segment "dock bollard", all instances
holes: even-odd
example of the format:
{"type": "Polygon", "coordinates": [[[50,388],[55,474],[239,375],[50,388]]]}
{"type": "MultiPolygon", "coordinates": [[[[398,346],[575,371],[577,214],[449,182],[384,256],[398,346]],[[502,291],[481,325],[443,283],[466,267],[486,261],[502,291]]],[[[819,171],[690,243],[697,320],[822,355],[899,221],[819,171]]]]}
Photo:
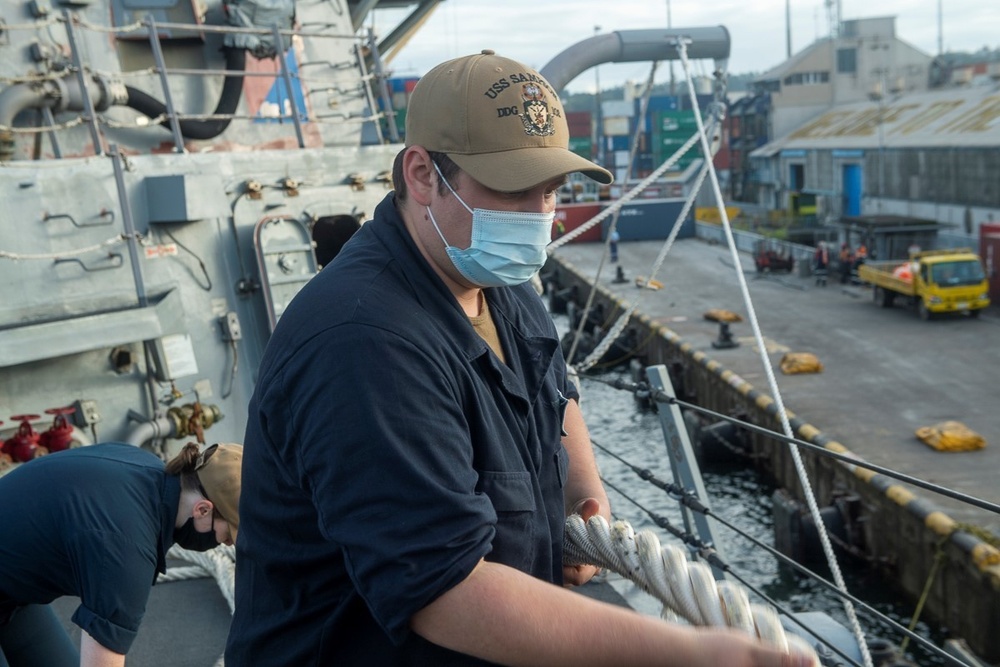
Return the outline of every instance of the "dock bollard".
{"type": "Polygon", "coordinates": [[[728,322],[720,322],[719,338],[712,342],[712,347],[718,349],[725,349],[738,347],[739,343],[733,339],[732,334],[730,331],[728,322]]]}

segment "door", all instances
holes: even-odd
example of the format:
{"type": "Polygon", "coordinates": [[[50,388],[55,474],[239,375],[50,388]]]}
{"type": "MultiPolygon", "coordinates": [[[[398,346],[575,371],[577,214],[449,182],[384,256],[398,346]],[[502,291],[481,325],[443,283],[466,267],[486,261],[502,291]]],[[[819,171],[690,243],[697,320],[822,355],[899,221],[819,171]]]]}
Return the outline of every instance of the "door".
{"type": "Polygon", "coordinates": [[[858,216],[861,214],[862,180],[861,166],[857,164],[847,164],[842,167],[843,194],[842,215],[847,216],[858,216]]]}

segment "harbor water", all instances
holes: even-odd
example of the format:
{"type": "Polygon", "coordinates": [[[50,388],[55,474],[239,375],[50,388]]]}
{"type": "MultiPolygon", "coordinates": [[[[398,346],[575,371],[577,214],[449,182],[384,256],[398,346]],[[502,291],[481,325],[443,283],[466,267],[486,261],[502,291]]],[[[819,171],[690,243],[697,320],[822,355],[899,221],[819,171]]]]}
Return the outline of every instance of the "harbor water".
{"type": "MultiPolygon", "coordinates": [[[[677,539],[655,524],[646,511],[665,517],[677,528],[685,528],[677,503],[659,488],[643,480],[616,456],[639,468],[646,469],[665,482],[675,481],[668,462],[660,419],[654,409],[635,399],[632,393],[609,385],[615,380],[634,381],[626,367],[618,367],[585,373],[580,379],[581,403],[595,448],[602,477],[606,482],[614,516],[630,522],[636,531],[653,530],[663,543],[677,543],[677,539]],[[605,447],[617,456],[605,454],[605,447]]],[[[752,601],[764,602],[754,589],[771,598],[785,613],[824,612],[846,627],[850,627],[839,597],[827,587],[781,563],[770,553],[716,521],[713,525],[718,553],[748,587],[752,601]]],[[[776,489],[743,461],[720,467],[718,463],[702,471],[710,509],[727,523],[765,544],[774,545],[772,494],[776,489]]],[[[839,562],[849,593],[904,627],[909,627],[915,605],[905,601],[876,573],[867,571],[862,563],[839,562]]],[[[660,615],[661,603],[629,582],[611,574],[609,580],[634,609],[649,615],[660,615]]],[[[856,611],[868,639],[882,638],[898,646],[905,636],[859,606],[856,611]]],[[[910,641],[904,657],[918,665],[943,665],[951,663],[910,641]]],[[[948,636],[947,629],[919,621],[912,631],[939,646],[948,636]]],[[[553,315],[561,336],[570,330],[566,315],[553,315]]],[[[828,581],[834,580],[825,566],[815,566],[817,573],[828,581]]]]}

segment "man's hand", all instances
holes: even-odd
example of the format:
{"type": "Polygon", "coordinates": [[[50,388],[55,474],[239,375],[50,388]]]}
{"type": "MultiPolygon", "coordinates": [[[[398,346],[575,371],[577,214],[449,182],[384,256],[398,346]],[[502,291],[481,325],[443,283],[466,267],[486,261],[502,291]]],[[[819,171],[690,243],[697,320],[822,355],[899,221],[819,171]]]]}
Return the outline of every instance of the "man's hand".
{"type": "MultiPolygon", "coordinates": [[[[592,579],[599,571],[598,567],[590,565],[575,565],[571,566],[563,565],[563,585],[567,587],[583,585],[592,579]]],[[[579,514],[586,521],[591,517],[600,513],[601,507],[600,502],[593,498],[588,498],[578,502],[573,508],[573,514],[579,514]]]]}

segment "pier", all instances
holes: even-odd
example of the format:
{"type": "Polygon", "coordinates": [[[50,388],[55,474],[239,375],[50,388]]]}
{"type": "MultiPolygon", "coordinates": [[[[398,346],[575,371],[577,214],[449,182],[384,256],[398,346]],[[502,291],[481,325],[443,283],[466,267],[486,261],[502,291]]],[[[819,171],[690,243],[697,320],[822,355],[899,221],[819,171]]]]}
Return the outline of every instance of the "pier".
{"type": "MultiPolygon", "coordinates": [[[[741,264],[786,410],[797,438],[995,504],[999,503],[1000,419],[997,409],[1000,327],[1000,308],[991,305],[978,319],[960,316],[927,322],[903,307],[884,309],[873,303],[868,287],[842,283],[832,274],[824,288],[803,272],[757,274],[750,256],[741,255],[741,264]],[[942,453],[918,440],[915,429],[950,420],[961,422],[987,439],[987,447],[977,451],[942,453]],[[814,353],[825,368],[818,374],[782,375],[777,365],[786,352],[814,353]]],[[[694,238],[677,242],[656,278],[664,286],[656,290],[636,287],[637,277],[648,277],[662,241],[620,242],[618,265],[605,263],[594,300],[607,328],[639,298],[640,302],[625,332],[642,364],[666,364],[683,399],[780,433],[781,429],[728,248],[694,238]],[[744,320],[728,326],[735,347],[719,349],[720,325],[703,317],[710,308],[737,312],[744,320]]],[[[859,467],[852,467],[813,452],[802,452],[820,508],[846,493],[856,499],[863,555],[915,603],[928,586],[923,616],[948,627],[986,661],[1000,660],[1000,638],[995,631],[1000,612],[1000,515],[859,467]]],[[[583,308],[605,247],[599,243],[571,243],[556,250],[543,273],[547,286],[583,308]]],[[[754,432],[750,437],[757,468],[801,500],[800,486],[786,445],[754,432]]]]}

